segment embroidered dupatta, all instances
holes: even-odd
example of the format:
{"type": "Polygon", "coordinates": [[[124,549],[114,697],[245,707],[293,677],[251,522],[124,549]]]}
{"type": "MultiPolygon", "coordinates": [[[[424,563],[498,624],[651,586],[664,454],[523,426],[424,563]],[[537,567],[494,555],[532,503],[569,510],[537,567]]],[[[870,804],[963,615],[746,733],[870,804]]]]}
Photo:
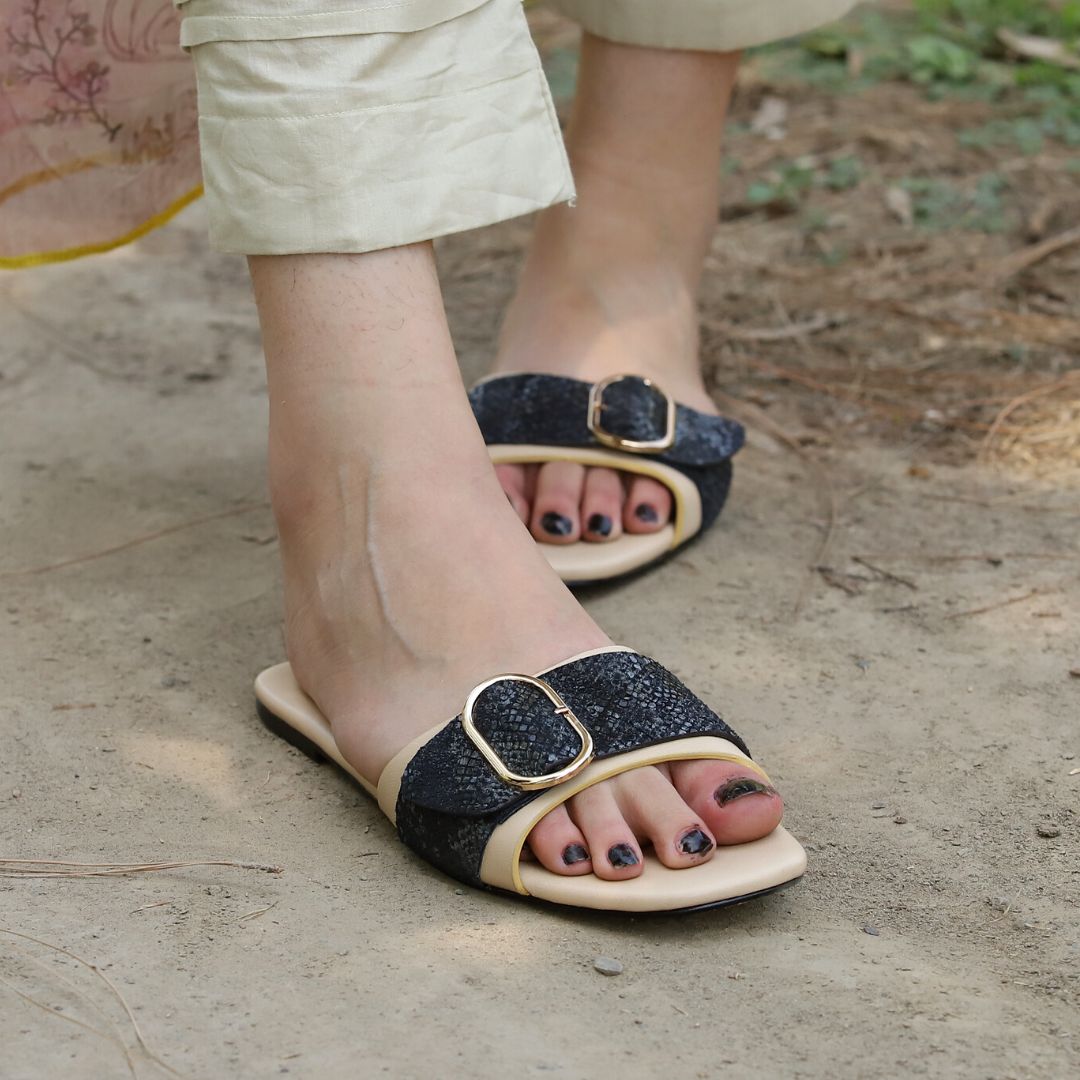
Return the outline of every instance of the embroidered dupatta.
{"type": "Polygon", "coordinates": [[[193,66],[178,44],[178,16],[170,0],[0,0],[0,268],[22,268],[108,250],[134,239],[167,220],[201,193],[197,133],[197,114],[193,66]]]}

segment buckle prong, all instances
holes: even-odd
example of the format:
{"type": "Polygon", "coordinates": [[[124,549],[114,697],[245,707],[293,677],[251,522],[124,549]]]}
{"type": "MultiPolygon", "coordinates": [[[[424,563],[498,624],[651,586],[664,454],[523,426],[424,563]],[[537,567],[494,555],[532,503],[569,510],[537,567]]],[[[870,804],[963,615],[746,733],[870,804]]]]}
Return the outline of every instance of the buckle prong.
{"type": "Polygon", "coordinates": [[[591,433],[601,444],[620,450],[633,453],[660,453],[674,446],[676,432],[676,405],[674,399],[650,378],[619,374],[604,379],[590,387],[587,423],[591,433]],[[607,407],[603,401],[604,392],[612,385],[629,378],[639,378],[644,385],[664,398],[666,406],[665,432],[660,438],[651,440],[632,440],[607,431],[602,424],[602,413],[607,407]]]}
{"type": "Polygon", "coordinates": [[[590,763],[594,754],[594,744],[591,734],[556,691],[545,681],[539,678],[518,674],[503,674],[487,680],[472,690],[462,711],[462,726],[466,734],[502,781],[523,791],[533,791],[549,788],[572,778],[590,763]],[[572,761],[561,769],[539,776],[527,776],[513,772],[479,731],[475,723],[474,710],[481,695],[493,685],[506,681],[521,682],[539,689],[552,703],[554,714],[563,718],[581,741],[581,749],[572,761]]]}

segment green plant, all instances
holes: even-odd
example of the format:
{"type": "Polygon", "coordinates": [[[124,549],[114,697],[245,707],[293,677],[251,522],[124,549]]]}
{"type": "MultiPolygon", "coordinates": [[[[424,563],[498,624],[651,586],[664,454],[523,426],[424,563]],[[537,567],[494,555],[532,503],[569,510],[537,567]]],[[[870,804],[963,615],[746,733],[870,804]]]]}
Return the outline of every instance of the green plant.
{"type": "Polygon", "coordinates": [[[814,185],[816,176],[814,166],[802,158],[780,165],[761,178],[753,180],[748,186],[746,194],[747,201],[754,206],[765,206],[770,205],[790,209],[795,209],[814,185]]]}
{"type": "Polygon", "coordinates": [[[1004,197],[1008,186],[1005,180],[999,173],[985,173],[978,177],[972,190],[966,191],[941,178],[911,177],[902,180],[900,186],[911,194],[913,218],[916,224],[929,230],[940,231],[955,228],[992,233],[1004,231],[1009,224],[1004,197]]]}

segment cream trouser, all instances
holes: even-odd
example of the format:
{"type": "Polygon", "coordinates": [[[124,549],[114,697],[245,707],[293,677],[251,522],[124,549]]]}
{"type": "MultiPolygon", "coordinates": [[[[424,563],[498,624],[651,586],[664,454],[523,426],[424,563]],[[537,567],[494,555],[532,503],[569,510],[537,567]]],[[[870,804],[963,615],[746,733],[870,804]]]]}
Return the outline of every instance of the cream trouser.
{"type": "MultiPolygon", "coordinates": [[[[194,58],[199,88],[200,138],[212,244],[217,250],[240,253],[362,252],[410,243],[497,222],[572,198],[573,184],[555,113],[519,0],[237,0],[175,0],[183,16],[181,41],[194,58]]],[[[716,51],[734,50],[806,31],[844,14],[856,0],[552,0],[552,5],[600,37],[631,44],[716,51]]]]}

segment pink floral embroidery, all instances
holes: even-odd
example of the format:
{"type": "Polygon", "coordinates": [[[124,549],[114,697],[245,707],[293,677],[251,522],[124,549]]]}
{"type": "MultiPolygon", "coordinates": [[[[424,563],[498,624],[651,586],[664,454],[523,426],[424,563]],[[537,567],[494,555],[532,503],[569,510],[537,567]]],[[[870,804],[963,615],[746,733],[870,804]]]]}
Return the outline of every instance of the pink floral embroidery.
{"type": "Polygon", "coordinates": [[[178,16],[169,0],[0,0],[0,266],[20,265],[52,252],[109,246],[191,195],[198,184],[197,123],[193,71],[178,43],[178,16]]]}

